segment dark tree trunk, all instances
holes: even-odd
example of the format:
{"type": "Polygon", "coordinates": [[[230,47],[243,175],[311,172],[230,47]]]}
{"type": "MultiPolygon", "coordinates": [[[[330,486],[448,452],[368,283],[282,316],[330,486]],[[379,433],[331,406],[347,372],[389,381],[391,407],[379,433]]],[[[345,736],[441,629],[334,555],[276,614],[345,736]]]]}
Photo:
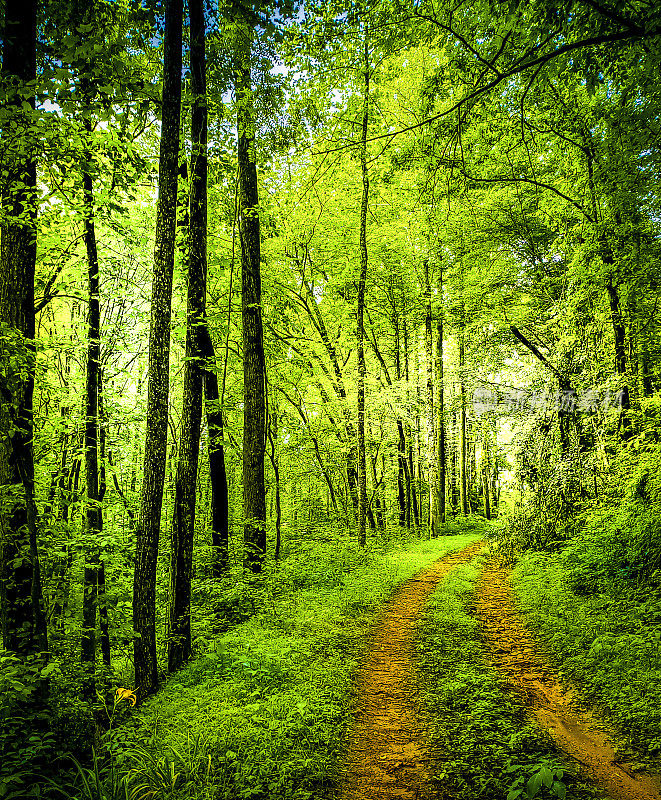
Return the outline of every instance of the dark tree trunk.
{"type": "Polygon", "coordinates": [[[175,244],[181,94],[182,42],[182,0],[167,0],[165,12],[164,75],[162,102],[162,121],[159,164],[159,187],[152,292],[149,352],[147,416],[141,501],[136,528],[136,556],[134,572],[133,612],[135,680],[139,701],[155,693],[158,686],[156,638],[156,574],[167,450],[171,302],[175,244]]]}
{"type": "Polygon", "coordinates": [[[435,433],[434,405],[434,390],[433,371],[434,365],[432,315],[431,288],[429,272],[429,264],[426,260],[424,265],[426,302],[425,307],[425,342],[427,381],[427,431],[429,499],[429,509],[428,516],[429,526],[428,530],[431,537],[438,536],[437,523],[437,447],[435,433]]]}
{"type": "Polygon", "coordinates": [[[416,334],[414,352],[415,354],[414,363],[416,387],[416,415],[415,419],[416,429],[416,456],[417,468],[416,473],[417,495],[417,503],[416,524],[421,525],[423,511],[422,507],[423,501],[423,493],[422,489],[423,481],[422,477],[421,426],[420,410],[422,407],[422,395],[420,381],[419,354],[418,340],[416,334]]]}
{"type": "MultiPolygon", "coordinates": [[[[52,577],[53,585],[51,607],[51,621],[54,629],[62,632],[64,628],[64,603],[69,583],[67,574],[69,541],[68,528],[66,524],[63,528],[63,540],[60,547],[65,551],[65,555],[59,555],[54,563],[52,577]]],[[[68,501],[66,493],[66,484],[69,443],[69,435],[67,430],[69,407],[62,405],[60,410],[62,429],[62,445],[59,468],[57,475],[57,489],[56,494],[59,517],[63,522],[68,523],[68,501]]]]}
{"type": "MultiPolygon", "coordinates": [[[[437,373],[438,395],[437,415],[438,423],[438,452],[437,456],[438,466],[437,505],[438,511],[438,529],[437,534],[441,533],[446,520],[446,452],[444,387],[443,342],[444,332],[442,310],[437,323],[437,373]]],[[[440,292],[442,303],[442,279],[441,277],[440,292]]]]}
{"type": "Polygon", "coordinates": [[[7,85],[16,85],[17,93],[7,101],[3,135],[5,142],[3,156],[4,181],[7,188],[2,199],[4,221],[2,228],[0,262],[0,320],[17,334],[18,357],[26,364],[19,388],[13,391],[0,380],[0,421],[3,430],[0,439],[0,482],[10,487],[12,499],[3,511],[2,578],[0,585],[1,626],[5,648],[24,657],[47,649],[46,622],[43,605],[37,539],[37,519],[34,494],[33,416],[35,319],[34,314],[34,284],[36,253],[36,164],[32,153],[34,97],[23,97],[21,90],[36,79],[36,0],[6,0],[2,76],[7,85]]]}
{"type": "Polygon", "coordinates": [[[487,469],[482,470],[483,486],[483,491],[484,513],[486,519],[491,521],[491,502],[489,480],[489,473],[487,469]]]}
{"type": "Polygon", "coordinates": [[[607,286],[610,306],[615,350],[615,368],[618,375],[622,377],[623,383],[621,390],[621,404],[622,412],[621,416],[622,438],[626,440],[632,436],[631,422],[627,412],[630,408],[629,388],[626,375],[627,371],[626,346],[626,329],[620,307],[619,296],[616,288],[611,281],[607,286]]]}
{"type": "Polygon", "coordinates": [[[359,242],[360,252],[360,272],[358,286],[357,311],[357,355],[358,375],[357,398],[358,446],[358,542],[361,547],[366,545],[367,487],[365,431],[365,383],[366,369],[364,349],[364,311],[366,282],[368,263],[367,238],[367,217],[369,194],[369,181],[367,159],[367,135],[368,131],[370,75],[369,66],[368,30],[366,25],[364,40],[364,84],[361,145],[360,156],[362,183],[359,242]]]}
{"type": "MultiPolygon", "coordinates": [[[[405,474],[406,484],[406,520],[407,528],[411,528],[412,521],[417,529],[419,521],[418,516],[413,460],[412,428],[409,422],[405,426],[405,451],[406,470],[405,474]]],[[[410,418],[410,398],[409,389],[410,385],[409,356],[409,338],[406,311],[405,292],[402,289],[403,301],[402,323],[404,350],[404,373],[406,384],[407,418],[410,418]]]]}
{"type": "Polygon", "coordinates": [[[459,440],[458,431],[458,417],[456,411],[452,411],[452,460],[450,486],[451,502],[453,513],[456,513],[459,505],[458,470],[458,444],[459,440]]]}
{"type": "MultiPolygon", "coordinates": [[[[88,271],[88,336],[86,372],[85,453],[85,473],[86,487],[85,520],[86,540],[83,593],[81,655],[85,672],[84,693],[88,700],[93,700],[95,696],[96,637],[100,559],[100,540],[103,524],[103,517],[99,491],[99,443],[98,438],[99,416],[99,389],[101,321],[100,316],[99,267],[94,217],[94,199],[91,154],[87,151],[83,168],[84,219],[84,238],[86,250],[88,271]]],[[[87,133],[91,135],[91,125],[87,121],[86,126],[87,133]]]]}
{"type": "Polygon", "coordinates": [[[468,493],[469,487],[467,472],[467,447],[466,392],[464,372],[465,368],[465,351],[464,334],[465,324],[462,310],[462,317],[460,322],[459,341],[459,369],[460,391],[459,426],[459,496],[461,513],[465,516],[469,514],[470,509],[468,493]]]}
{"type": "Polygon", "coordinates": [[[260,249],[260,229],[255,140],[255,126],[251,79],[252,43],[253,36],[251,27],[246,21],[237,25],[237,57],[235,87],[237,104],[238,160],[238,209],[242,280],[242,312],[244,379],[243,485],[244,507],[244,568],[254,573],[261,572],[266,550],[266,495],[264,466],[266,443],[266,370],[264,350],[261,298],[260,249]]]}
{"type": "Polygon", "coordinates": [[[276,541],[275,539],[274,557],[276,560],[280,558],[281,540],[281,492],[280,481],[279,460],[276,446],[278,431],[278,414],[277,409],[271,415],[271,424],[268,430],[268,434],[270,445],[270,458],[274,472],[275,486],[275,508],[276,514],[275,527],[276,541]]]}
{"type": "MultiPolygon", "coordinates": [[[[105,562],[102,557],[99,562],[97,599],[99,618],[100,647],[103,663],[109,671],[111,667],[111,648],[106,577],[105,562]]],[[[98,375],[99,383],[98,388],[99,448],[99,485],[98,490],[100,507],[102,507],[107,487],[106,474],[106,442],[107,418],[104,405],[103,372],[99,368],[98,375]]]]}
{"type": "MultiPolygon", "coordinates": [[[[396,424],[398,433],[397,448],[398,455],[397,482],[397,493],[399,512],[399,523],[400,527],[406,526],[406,502],[405,469],[406,447],[405,439],[402,420],[397,417],[396,424]]],[[[402,379],[401,368],[399,324],[399,315],[396,309],[393,314],[393,324],[395,336],[394,348],[395,352],[395,377],[398,382],[402,379]]],[[[386,379],[389,385],[392,384],[386,371],[386,379]]],[[[385,371],[385,361],[383,365],[385,371]]]]}
{"type": "Polygon", "coordinates": [[[191,128],[192,149],[189,212],[187,327],[181,434],[176,475],[170,569],[170,627],[168,645],[168,669],[175,671],[188,660],[192,651],[190,608],[197,481],[202,411],[203,379],[202,350],[199,331],[205,319],[206,279],[207,266],[206,249],[207,217],[207,129],[205,40],[203,0],[189,0],[191,92],[193,97],[191,128]]]}
{"type": "Polygon", "coordinates": [[[407,487],[410,487],[411,479],[409,469],[409,462],[407,458],[405,433],[403,423],[401,419],[397,419],[396,424],[398,432],[398,484],[399,522],[400,526],[405,526],[410,527],[410,510],[407,514],[407,487]]]}
{"type": "Polygon", "coordinates": [[[211,528],[212,550],[212,575],[217,578],[224,576],[229,564],[229,502],[228,483],[225,460],[223,412],[216,369],[215,350],[207,326],[199,326],[199,333],[202,350],[206,363],[204,375],[206,416],[209,439],[209,477],[211,488],[211,528]]]}

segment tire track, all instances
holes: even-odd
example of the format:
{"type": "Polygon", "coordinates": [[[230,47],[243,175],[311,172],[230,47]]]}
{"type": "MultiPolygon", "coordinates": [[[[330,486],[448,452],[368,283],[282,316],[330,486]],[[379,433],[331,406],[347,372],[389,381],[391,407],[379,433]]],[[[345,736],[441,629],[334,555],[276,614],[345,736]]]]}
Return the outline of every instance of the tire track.
{"type": "Polygon", "coordinates": [[[444,557],[420,572],[397,589],[384,607],[380,619],[376,624],[366,660],[357,677],[357,701],[354,713],[354,723],[350,738],[350,751],[343,770],[341,793],[342,800],[426,800],[430,797],[424,738],[416,711],[418,697],[413,682],[412,647],[417,624],[426,602],[443,578],[455,567],[467,561],[485,545],[481,541],[444,557]]]}
{"type": "Polygon", "coordinates": [[[609,741],[609,729],[591,713],[578,713],[574,708],[572,694],[562,689],[556,676],[540,654],[516,607],[507,569],[492,562],[484,571],[478,585],[477,598],[477,613],[482,629],[483,636],[494,664],[525,701],[540,726],[548,731],[560,749],[572,756],[580,765],[582,773],[604,788],[614,800],[660,800],[658,777],[634,774],[625,764],[617,762],[614,751],[609,741]]]}

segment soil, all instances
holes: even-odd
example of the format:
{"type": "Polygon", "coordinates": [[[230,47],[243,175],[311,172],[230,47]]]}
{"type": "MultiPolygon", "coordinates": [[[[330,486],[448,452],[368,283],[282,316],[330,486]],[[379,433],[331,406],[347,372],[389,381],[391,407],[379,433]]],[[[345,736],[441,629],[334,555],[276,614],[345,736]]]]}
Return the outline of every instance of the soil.
{"type": "Polygon", "coordinates": [[[522,695],[539,725],[548,731],[560,749],[572,756],[579,764],[584,775],[598,784],[615,800],[659,800],[661,782],[656,778],[635,773],[629,765],[618,762],[610,740],[614,733],[593,715],[577,708],[575,699],[570,691],[563,690],[556,676],[540,654],[516,607],[507,569],[491,561],[485,570],[478,585],[477,612],[481,624],[483,636],[494,664],[507,678],[516,691],[522,695]]]}
{"type": "Polygon", "coordinates": [[[481,541],[460,551],[447,555],[403,584],[384,606],[382,613],[374,628],[366,660],[359,671],[357,682],[357,696],[349,757],[344,767],[341,800],[427,800],[430,796],[424,737],[416,711],[418,699],[413,680],[412,648],[417,622],[428,599],[445,575],[458,565],[467,561],[485,546],[481,541]]]}

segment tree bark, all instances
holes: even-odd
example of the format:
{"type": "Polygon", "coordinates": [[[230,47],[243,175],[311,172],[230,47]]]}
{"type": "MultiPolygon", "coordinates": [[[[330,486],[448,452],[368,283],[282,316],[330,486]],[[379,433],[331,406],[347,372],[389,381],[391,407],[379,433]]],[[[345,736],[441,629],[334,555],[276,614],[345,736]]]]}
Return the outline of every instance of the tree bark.
{"type": "MultiPolygon", "coordinates": [[[[401,419],[398,415],[396,423],[398,433],[397,450],[398,454],[397,483],[397,495],[399,511],[399,526],[403,528],[406,524],[407,506],[405,473],[406,445],[403,424],[401,419]]],[[[394,345],[395,357],[395,377],[398,382],[402,379],[401,366],[399,324],[399,314],[394,300],[394,306],[392,320],[395,337],[394,345]]],[[[391,383],[384,359],[382,359],[379,351],[377,355],[381,363],[389,387],[391,383]]],[[[375,333],[372,331],[375,353],[378,350],[375,333]]]]}
{"type": "Polygon", "coordinates": [[[459,496],[461,512],[464,516],[468,515],[470,510],[469,506],[467,468],[466,405],[465,368],[465,326],[464,313],[462,307],[459,336],[459,369],[460,391],[459,426],[459,496]]]}
{"type": "Polygon", "coordinates": [[[433,347],[432,312],[431,289],[428,260],[425,260],[424,267],[426,302],[425,323],[425,340],[427,379],[427,443],[429,467],[428,471],[429,493],[429,534],[432,538],[438,535],[437,524],[437,508],[436,504],[437,496],[437,447],[435,433],[434,402],[434,389],[433,370],[434,366],[433,347]]]}
{"type": "MultiPolygon", "coordinates": [[[[100,557],[99,564],[97,586],[97,601],[99,620],[99,639],[103,665],[110,671],[111,665],[111,647],[105,563],[104,557],[100,557]]],[[[103,371],[99,366],[98,375],[98,433],[99,437],[98,446],[99,476],[98,495],[100,508],[102,509],[107,486],[106,473],[106,454],[107,418],[104,405],[103,371]]]]}
{"type": "Polygon", "coordinates": [[[2,77],[10,92],[6,110],[12,112],[3,129],[3,138],[12,143],[3,154],[3,167],[7,189],[2,199],[3,213],[0,259],[0,322],[16,334],[18,347],[26,367],[16,389],[0,384],[2,406],[0,412],[3,434],[0,438],[0,482],[11,488],[2,513],[2,579],[0,583],[1,626],[5,648],[25,657],[47,649],[46,620],[43,606],[37,538],[37,520],[34,491],[33,417],[35,320],[34,313],[34,285],[36,254],[36,164],[33,154],[32,112],[35,106],[34,96],[23,98],[20,90],[36,80],[36,21],[37,5],[35,0],[6,0],[2,77]]]}
{"type": "Polygon", "coordinates": [[[229,566],[229,498],[227,474],[225,460],[223,412],[219,390],[214,347],[206,326],[200,326],[199,331],[206,363],[204,376],[206,417],[209,440],[208,448],[209,466],[209,478],[211,486],[211,528],[212,550],[212,573],[215,578],[223,577],[229,566]]]}
{"type": "MultiPolygon", "coordinates": [[[[103,524],[103,517],[99,491],[99,389],[101,321],[100,316],[99,267],[94,217],[94,196],[90,151],[85,154],[85,163],[83,167],[84,233],[88,271],[88,337],[86,375],[85,451],[85,470],[86,492],[85,515],[86,542],[83,590],[81,657],[85,673],[84,694],[89,701],[95,698],[95,677],[96,637],[100,560],[100,540],[103,524]]],[[[91,134],[91,125],[86,121],[87,134],[91,134]]]]}
{"type": "Polygon", "coordinates": [[[244,379],[243,484],[244,508],[244,568],[255,574],[261,572],[266,550],[266,497],[264,466],[266,443],[266,369],[264,351],[261,297],[260,248],[260,230],[255,139],[255,126],[251,79],[252,43],[253,33],[248,22],[237,23],[237,58],[235,84],[237,107],[238,161],[238,203],[242,280],[242,311],[244,379]]]}
{"type": "Polygon", "coordinates": [[[416,456],[417,468],[416,472],[417,494],[417,500],[418,508],[416,518],[418,526],[422,520],[422,498],[423,494],[422,489],[423,482],[422,477],[422,451],[421,420],[420,411],[422,407],[422,393],[420,381],[419,347],[418,336],[417,330],[414,339],[415,354],[414,363],[416,386],[416,413],[415,417],[416,435],[416,456]]]}
{"type": "Polygon", "coordinates": [[[627,370],[626,345],[626,329],[620,307],[619,297],[617,289],[612,282],[608,282],[607,288],[609,299],[614,340],[615,354],[615,368],[618,375],[622,377],[623,383],[621,390],[621,404],[622,412],[621,417],[622,439],[629,439],[633,433],[629,416],[627,412],[631,408],[628,382],[626,378],[627,370]]]}
{"type": "Polygon", "coordinates": [[[443,279],[442,268],[441,266],[439,289],[441,307],[437,323],[437,352],[436,356],[437,368],[438,400],[437,410],[438,428],[438,452],[437,456],[438,468],[437,500],[438,518],[438,526],[437,535],[441,533],[446,521],[446,452],[444,386],[443,342],[444,330],[444,324],[442,308],[443,298],[443,279]]]}
{"type": "MultiPolygon", "coordinates": [[[[270,458],[274,472],[275,486],[275,511],[276,515],[275,526],[275,532],[276,536],[274,552],[274,557],[277,561],[280,557],[281,541],[281,521],[282,517],[281,508],[281,489],[280,480],[279,459],[276,445],[278,430],[278,414],[277,409],[271,413],[271,424],[268,430],[268,434],[270,445],[270,458]]],[[[336,511],[335,499],[333,495],[333,502],[336,511]]],[[[333,484],[329,484],[330,489],[333,484]]]]}
{"type": "Polygon", "coordinates": [[[165,0],[164,78],[162,102],[162,123],[159,162],[159,185],[152,293],[149,353],[147,417],[140,510],[136,527],[136,558],[134,572],[133,623],[135,633],[134,654],[136,691],[140,701],[154,693],[158,686],[156,639],[156,574],[167,450],[171,302],[175,244],[181,94],[182,42],[182,0],[165,0]]]}
{"type": "Polygon", "coordinates": [[[360,154],[362,189],[360,217],[360,272],[358,286],[357,311],[357,351],[358,373],[357,398],[358,468],[358,542],[361,547],[366,545],[367,486],[365,430],[365,383],[366,369],[364,349],[364,308],[368,262],[367,239],[367,216],[369,196],[369,180],[367,160],[367,141],[369,110],[370,73],[369,66],[368,28],[365,24],[363,59],[363,98],[362,131],[360,154]]]}
{"type": "MultiPolygon", "coordinates": [[[[402,459],[404,464],[405,498],[405,522],[407,529],[411,529],[412,515],[411,501],[412,499],[412,489],[411,472],[408,457],[408,453],[410,445],[410,427],[407,422],[403,427],[403,452],[402,459]]],[[[404,301],[402,307],[402,326],[404,349],[404,374],[406,389],[406,415],[408,419],[408,389],[409,385],[408,354],[408,338],[406,322],[406,309],[404,301]]],[[[398,362],[399,360],[399,349],[398,351],[398,362]]]]}
{"type": "Polygon", "coordinates": [[[196,495],[200,442],[204,373],[201,359],[203,355],[199,331],[205,322],[207,257],[206,252],[207,216],[207,114],[204,17],[203,0],[189,0],[191,93],[193,97],[191,127],[192,153],[191,158],[189,204],[188,271],[186,355],[184,377],[182,419],[176,478],[172,532],[170,576],[170,625],[168,645],[168,667],[171,672],[178,669],[190,658],[192,651],[191,626],[191,588],[196,505],[196,495]]]}

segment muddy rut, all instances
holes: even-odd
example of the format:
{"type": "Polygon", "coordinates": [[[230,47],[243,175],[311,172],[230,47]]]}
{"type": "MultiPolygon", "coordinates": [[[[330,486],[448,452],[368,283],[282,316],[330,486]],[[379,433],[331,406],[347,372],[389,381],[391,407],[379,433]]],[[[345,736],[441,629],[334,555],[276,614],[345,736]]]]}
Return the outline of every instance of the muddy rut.
{"type": "Polygon", "coordinates": [[[511,685],[523,696],[538,724],[549,732],[559,748],[578,761],[583,774],[598,784],[615,800],[660,800],[658,780],[634,774],[626,764],[618,763],[609,739],[607,727],[590,714],[576,711],[571,693],[563,691],[556,676],[536,650],[532,637],[525,627],[516,608],[507,570],[491,563],[484,572],[478,586],[477,613],[481,623],[483,635],[495,665],[508,679],[511,685]]]}
{"type": "Polygon", "coordinates": [[[416,626],[426,602],[444,576],[456,566],[467,561],[484,546],[481,541],[460,551],[447,555],[419,573],[401,586],[384,606],[381,617],[375,627],[367,658],[357,677],[357,703],[348,759],[345,764],[341,794],[342,800],[426,800],[429,796],[424,737],[416,716],[417,696],[413,681],[412,646],[416,626]]]}

